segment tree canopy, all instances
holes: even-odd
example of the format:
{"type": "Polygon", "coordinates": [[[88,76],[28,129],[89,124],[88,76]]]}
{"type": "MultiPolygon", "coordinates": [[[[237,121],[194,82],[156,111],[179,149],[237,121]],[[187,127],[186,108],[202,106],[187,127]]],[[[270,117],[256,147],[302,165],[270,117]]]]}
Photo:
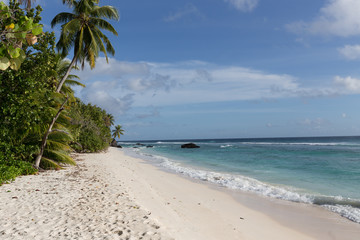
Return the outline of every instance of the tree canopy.
{"type": "MultiPolygon", "coordinates": [[[[39,159],[38,166],[44,169],[59,169],[66,165],[76,163],[69,154],[74,150],[82,152],[96,152],[106,149],[109,145],[111,138],[110,128],[115,121],[113,116],[102,109],[91,104],[86,104],[74,96],[73,86],[85,86],[75,74],[68,73],[77,67],[71,62],[64,60],[64,56],[56,52],[54,33],[42,32],[40,7],[21,9],[18,1],[10,0],[9,5],[0,2],[0,98],[0,185],[22,174],[34,174],[37,170],[33,167],[37,155],[39,159]],[[36,37],[36,41],[29,42],[28,36],[36,37]],[[5,58],[9,59],[10,65],[4,68],[6,64],[5,58]],[[62,80],[63,81],[61,91],[57,91],[62,80]]],[[[74,11],[80,15],[80,5],[85,3],[89,5],[82,8],[88,16],[109,17],[118,12],[111,7],[102,8],[98,6],[98,1],[85,0],[81,1],[62,1],[70,6],[77,7],[74,11]],[[103,9],[111,9],[111,13],[107,12],[103,9]]],[[[85,61],[92,54],[97,57],[99,53],[94,50],[102,51],[103,47],[94,48],[91,43],[86,42],[77,48],[79,61],[85,61]]],[[[88,26],[97,25],[101,29],[107,28],[100,20],[96,20],[88,26]]],[[[96,29],[92,32],[99,35],[107,45],[107,40],[96,29]]],[[[101,45],[95,36],[92,40],[101,45]]],[[[33,1],[20,1],[29,3],[33,1]]]]}
{"type": "MultiPolygon", "coordinates": [[[[67,56],[72,48],[73,50],[73,58],[67,73],[68,75],[73,65],[79,62],[83,69],[85,62],[88,62],[92,70],[95,66],[96,59],[101,51],[103,53],[108,61],[108,54],[115,55],[115,50],[108,38],[101,30],[106,30],[118,36],[117,32],[113,26],[104,19],[117,20],[119,19],[118,11],[113,6],[98,6],[99,1],[93,0],[72,0],[70,1],[63,1],[73,8],[73,13],[64,12],[57,14],[51,22],[51,26],[53,27],[58,24],[61,24],[61,34],[56,47],[63,56],[67,56]]],[[[65,74],[64,77],[60,82],[56,91],[59,92],[67,76],[65,74]]]]}

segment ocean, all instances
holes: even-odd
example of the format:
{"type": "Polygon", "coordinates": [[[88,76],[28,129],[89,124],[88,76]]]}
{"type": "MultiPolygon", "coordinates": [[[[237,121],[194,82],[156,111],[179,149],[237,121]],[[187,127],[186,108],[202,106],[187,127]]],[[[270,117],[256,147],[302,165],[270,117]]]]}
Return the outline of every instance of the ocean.
{"type": "Polygon", "coordinates": [[[140,145],[135,142],[118,142],[124,149],[125,153],[145,160],[152,164],[165,169],[188,177],[205,181],[235,190],[252,192],[263,196],[297,202],[319,205],[355,222],[360,223],[360,137],[310,137],[306,138],[271,138],[249,139],[222,139],[159,141],[142,141],[140,145]],[[182,149],[181,144],[192,142],[201,147],[194,149],[182,149]]]}

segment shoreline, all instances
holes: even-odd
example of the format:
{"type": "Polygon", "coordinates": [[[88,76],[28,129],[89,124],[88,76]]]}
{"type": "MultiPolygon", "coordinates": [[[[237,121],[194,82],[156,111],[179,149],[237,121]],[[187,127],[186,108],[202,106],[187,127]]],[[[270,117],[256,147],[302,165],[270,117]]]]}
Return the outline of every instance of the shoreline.
{"type": "MultiPolygon", "coordinates": [[[[185,181],[200,185],[199,189],[202,191],[206,188],[231,196],[236,201],[230,203],[237,207],[246,208],[250,211],[254,211],[253,214],[265,214],[262,217],[270,218],[270,221],[266,220],[266,223],[271,224],[271,228],[283,227],[294,231],[301,234],[308,235],[298,239],[337,239],[341,240],[350,239],[357,239],[360,234],[360,224],[351,221],[343,217],[320,206],[303,203],[294,202],[262,196],[253,193],[236,190],[232,190],[209,182],[206,182],[160,168],[140,158],[132,156],[126,155],[141,164],[148,165],[155,171],[159,171],[173,180],[171,176],[184,179],[185,181]]],[[[271,238],[267,237],[273,235],[264,235],[260,238],[259,234],[255,239],[283,239],[282,236],[274,236],[271,238]]],[[[296,239],[296,235],[284,237],[284,239],[296,239]]],[[[250,236],[243,239],[254,239],[250,236]]],[[[287,230],[281,229],[285,232],[287,230]]],[[[216,207],[221,208],[221,206],[216,207]]]]}
{"type": "Polygon", "coordinates": [[[127,156],[122,150],[110,147],[106,153],[84,154],[77,155],[78,166],[59,171],[48,171],[35,176],[24,176],[17,179],[12,183],[0,187],[0,229],[0,235],[6,239],[88,239],[92,237],[99,239],[250,239],[294,239],[335,239],[348,240],[357,239],[360,234],[360,225],[319,207],[264,198],[257,195],[234,191],[199,181],[194,181],[183,176],[161,170],[139,158],[127,156]]]}

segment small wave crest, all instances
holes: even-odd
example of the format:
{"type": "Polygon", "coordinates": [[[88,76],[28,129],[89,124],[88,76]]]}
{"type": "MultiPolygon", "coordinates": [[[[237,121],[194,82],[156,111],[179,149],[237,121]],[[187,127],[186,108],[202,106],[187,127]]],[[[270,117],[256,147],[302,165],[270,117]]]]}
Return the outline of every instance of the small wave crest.
{"type": "Polygon", "coordinates": [[[347,205],[323,205],[324,207],[333,212],[337,213],[343,217],[344,217],[352,221],[360,224],[360,210],[359,208],[355,208],[351,206],[347,205]]]}
{"type": "Polygon", "coordinates": [[[210,182],[215,183],[228,188],[232,189],[236,189],[250,192],[254,192],[260,195],[266,196],[268,197],[282,199],[290,201],[299,202],[311,203],[311,199],[309,196],[297,193],[294,191],[288,190],[284,188],[269,185],[254,179],[243,176],[214,172],[207,171],[184,167],[177,163],[170,161],[166,158],[162,158],[163,160],[161,166],[192,178],[210,182]]]}
{"type": "Polygon", "coordinates": [[[295,143],[295,142],[290,143],[284,142],[241,142],[241,144],[248,145],[298,145],[317,146],[359,146],[359,144],[349,143],[344,143],[340,142],[334,143],[316,142],[299,142],[295,143]]]}
{"type": "Polygon", "coordinates": [[[220,148],[229,148],[234,146],[230,144],[225,144],[227,145],[221,145],[220,148]]]}

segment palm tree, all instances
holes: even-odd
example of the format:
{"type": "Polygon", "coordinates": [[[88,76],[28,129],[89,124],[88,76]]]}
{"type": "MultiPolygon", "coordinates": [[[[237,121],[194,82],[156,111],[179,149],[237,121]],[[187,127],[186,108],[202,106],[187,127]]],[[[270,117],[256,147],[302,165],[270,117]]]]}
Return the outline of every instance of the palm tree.
{"type": "Polygon", "coordinates": [[[112,135],[114,141],[116,136],[117,137],[120,138],[120,135],[123,135],[124,130],[123,130],[121,125],[117,125],[113,131],[112,129],[112,135]]]}
{"type": "Polygon", "coordinates": [[[108,128],[109,127],[113,125],[114,125],[114,120],[115,122],[114,116],[111,114],[107,114],[105,118],[104,117],[105,124],[108,128]]]}
{"type": "MultiPolygon", "coordinates": [[[[75,101],[74,92],[71,88],[73,85],[85,87],[86,86],[75,80],[80,78],[75,75],[68,75],[65,80],[65,84],[63,89],[62,94],[57,93],[54,93],[54,98],[57,102],[54,107],[50,107],[55,115],[50,123],[44,136],[43,136],[40,148],[40,152],[37,156],[35,162],[35,167],[40,168],[40,163],[47,168],[53,168],[57,169],[62,167],[58,164],[61,163],[76,165],[72,158],[67,155],[69,148],[67,144],[72,138],[69,133],[68,129],[66,128],[68,117],[60,114],[65,110],[65,106],[69,100],[71,101],[75,101]],[[64,99],[63,93],[66,95],[66,99],[64,99]],[[60,122],[56,121],[60,118],[60,122]]],[[[70,64],[69,61],[64,60],[60,55],[57,55],[55,60],[56,62],[56,70],[53,77],[55,81],[59,81],[67,71],[70,64]]]]}
{"type": "Polygon", "coordinates": [[[60,38],[56,46],[63,56],[66,56],[73,47],[74,49],[73,58],[67,71],[63,78],[58,84],[56,92],[60,92],[61,88],[74,65],[80,62],[83,69],[85,61],[89,63],[92,70],[95,66],[96,59],[99,55],[99,52],[103,52],[108,63],[108,58],[107,53],[114,55],[115,51],[111,43],[105,34],[102,33],[101,30],[107,30],[117,36],[118,34],[112,25],[102,18],[117,20],[119,19],[119,15],[117,9],[111,6],[98,6],[99,0],[63,0],[63,3],[66,3],[73,8],[73,13],[68,13],[64,12],[57,14],[51,22],[51,26],[53,27],[58,24],[61,24],[61,33],[60,38]]]}
{"type": "MultiPolygon", "coordinates": [[[[76,75],[70,74],[67,77],[61,90],[62,90],[61,93],[68,95],[72,97],[71,100],[74,101],[75,99],[74,94],[74,90],[70,87],[76,86],[81,87],[85,87],[85,85],[79,82],[80,78],[76,75]]],[[[56,80],[57,84],[58,84],[66,73],[70,65],[70,61],[66,60],[59,54],[57,54],[56,59],[56,80]]],[[[79,70],[78,66],[73,66],[72,69],[79,70]]]]}

